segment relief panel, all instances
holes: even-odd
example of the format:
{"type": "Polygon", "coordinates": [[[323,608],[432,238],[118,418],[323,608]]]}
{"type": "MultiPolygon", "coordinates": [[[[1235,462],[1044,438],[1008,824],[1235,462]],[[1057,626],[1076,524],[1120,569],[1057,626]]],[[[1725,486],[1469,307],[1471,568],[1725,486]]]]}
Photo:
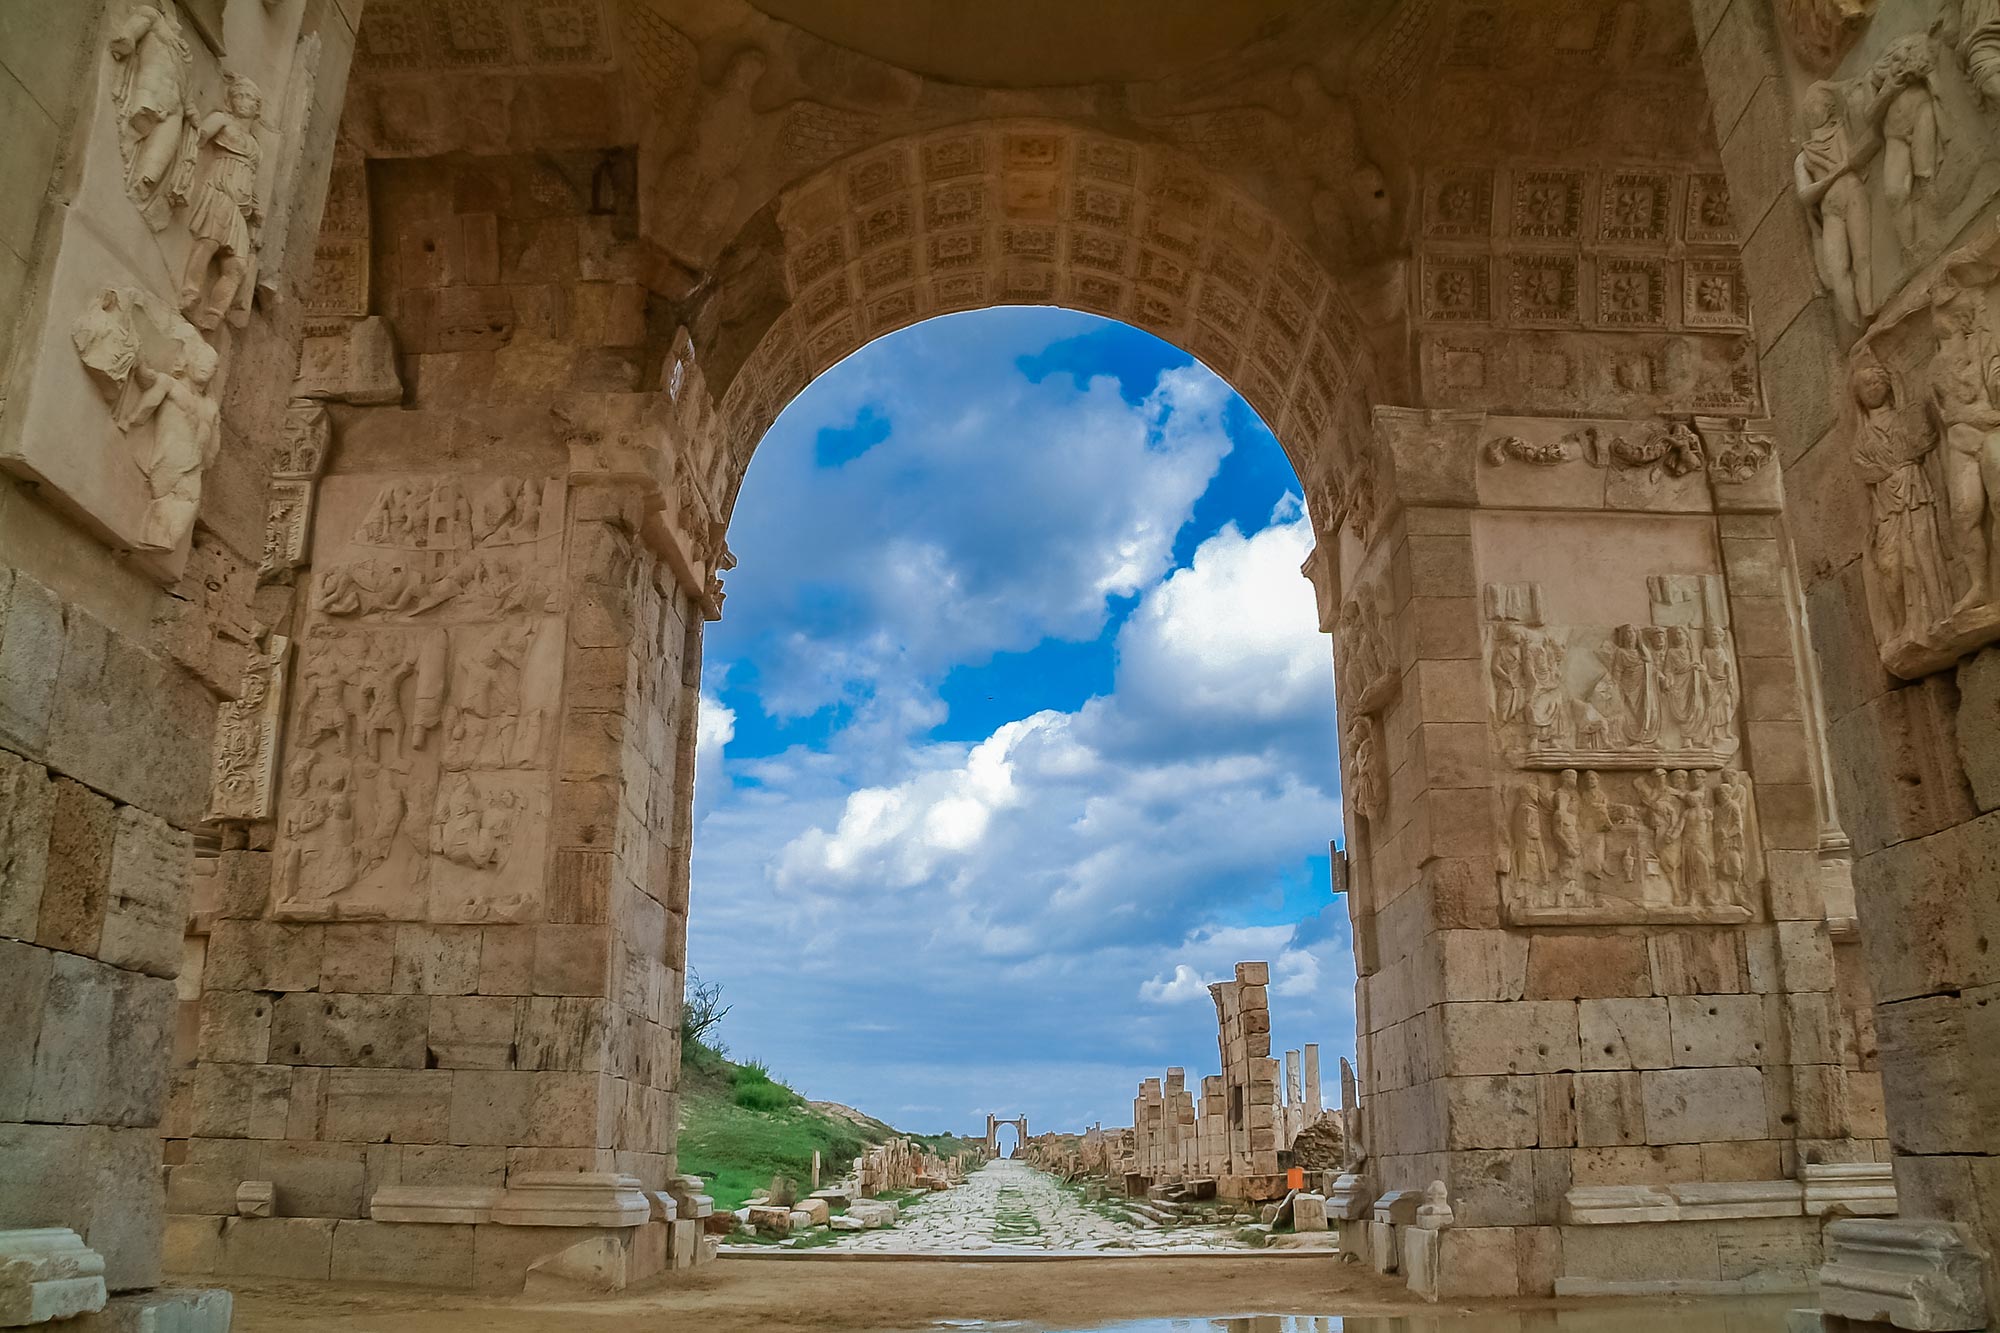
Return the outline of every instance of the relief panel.
{"type": "Polygon", "coordinates": [[[297,678],[277,848],[276,916],[294,919],[387,919],[465,922],[530,920],[540,912],[564,639],[559,597],[563,566],[563,485],[534,477],[339,476],[322,482],[314,524],[317,561],[297,678]]]}
{"type": "Polygon", "coordinates": [[[1497,792],[1502,897],[1509,923],[1583,925],[1744,922],[1757,916],[1762,878],[1753,789],[1741,747],[1742,688],[1723,577],[1715,572],[1711,519],[1623,514],[1564,520],[1569,531],[1551,537],[1545,520],[1529,515],[1494,515],[1475,530],[1483,570],[1531,577],[1485,583],[1482,595],[1482,658],[1497,749],[1514,774],[1497,792]],[[1536,548],[1523,548],[1525,520],[1544,531],[1536,548]],[[1550,577],[1555,570],[1595,569],[1589,579],[1550,577]]]}
{"type": "Polygon", "coordinates": [[[1906,291],[1855,347],[1849,363],[1846,424],[1855,479],[1867,491],[1870,520],[1865,574],[1870,610],[1883,663],[1892,673],[1911,680],[1947,666],[1969,651],[2000,638],[2000,603],[1996,603],[1996,508],[2000,506],[2000,326],[1990,301],[2000,277],[2000,229],[1946,258],[1933,278],[1906,291]]]}

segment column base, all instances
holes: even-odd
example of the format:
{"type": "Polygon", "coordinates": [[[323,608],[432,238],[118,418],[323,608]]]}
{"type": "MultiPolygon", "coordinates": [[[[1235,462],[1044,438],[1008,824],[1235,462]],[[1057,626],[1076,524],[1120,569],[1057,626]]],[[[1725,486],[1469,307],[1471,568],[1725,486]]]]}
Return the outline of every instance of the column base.
{"type": "Polygon", "coordinates": [[[1822,1308],[1828,1329],[1839,1327],[1835,1319],[1909,1330],[1959,1331],[1985,1329],[1988,1323],[1984,1276],[1987,1256],[1970,1244],[1956,1225],[1939,1221],[1896,1219],[1848,1219],[1832,1223],[1826,1230],[1827,1260],[1819,1272],[1822,1308]]]}

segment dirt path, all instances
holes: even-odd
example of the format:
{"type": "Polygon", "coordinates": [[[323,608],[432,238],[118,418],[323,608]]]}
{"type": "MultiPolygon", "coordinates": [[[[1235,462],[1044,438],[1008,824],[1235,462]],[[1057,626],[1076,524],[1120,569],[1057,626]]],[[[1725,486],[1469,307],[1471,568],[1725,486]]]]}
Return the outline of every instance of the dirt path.
{"type": "Polygon", "coordinates": [[[894,1229],[853,1234],[829,1249],[885,1253],[1087,1251],[1108,1249],[1171,1250],[1245,1249],[1229,1228],[1206,1226],[1154,1231],[1094,1211],[1053,1177],[1018,1160],[992,1160],[970,1175],[964,1184],[913,1203],[894,1229]]]}
{"type": "Polygon", "coordinates": [[[1407,1312],[1415,1305],[1400,1283],[1331,1257],[1296,1258],[1178,1255],[1163,1257],[972,1263],[912,1259],[881,1262],[810,1258],[724,1258],[691,1277],[666,1278],[615,1298],[569,1302],[315,1284],[247,1284],[238,1286],[235,1333],[563,1333],[659,1333],[663,1328],[698,1327],[705,1333],[782,1333],[792,1330],[922,1330],[943,1319],[1017,1320],[1063,1330],[1133,1318],[1239,1315],[1249,1313],[1357,1314],[1407,1312]]]}

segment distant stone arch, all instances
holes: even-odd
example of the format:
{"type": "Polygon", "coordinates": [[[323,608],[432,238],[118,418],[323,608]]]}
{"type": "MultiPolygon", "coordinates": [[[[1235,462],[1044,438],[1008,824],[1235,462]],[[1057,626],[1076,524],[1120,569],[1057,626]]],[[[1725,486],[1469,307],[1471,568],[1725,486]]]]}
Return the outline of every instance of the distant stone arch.
{"type": "Polygon", "coordinates": [[[999,1155],[999,1131],[1002,1126],[1013,1126],[1017,1134],[1016,1153],[1024,1153],[1028,1140],[1028,1118],[1024,1115],[1012,1118],[998,1117],[990,1113],[987,1117],[987,1126],[985,1140],[985,1154],[988,1159],[997,1159],[999,1155]]]}

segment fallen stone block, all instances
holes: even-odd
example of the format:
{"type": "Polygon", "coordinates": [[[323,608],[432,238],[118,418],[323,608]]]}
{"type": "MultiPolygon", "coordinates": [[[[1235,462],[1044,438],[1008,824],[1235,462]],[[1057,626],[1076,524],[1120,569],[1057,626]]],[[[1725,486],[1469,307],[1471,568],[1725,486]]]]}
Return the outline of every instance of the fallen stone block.
{"type": "Polygon", "coordinates": [[[893,1225],[898,1221],[899,1213],[896,1205],[888,1201],[863,1199],[850,1204],[847,1215],[860,1218],[870,1230],[893,1225]]]}
{"type": "Polygon", "coordinates": [[[1294,1231],[1300,1233],[1325,1233],[1328,1229],[1326,1202],[1322,1196],[1314,1193],[1299,1193],[1292,1196],[1292,1223],[1294,1231]]]}
{"type": "Polygon", "coordinates": [[[768,1205],[755,1205],[747,1208],[747,1224],[762,1236],[784,1237],[791,1234],[793,1224],[791,1209],[768,1205]]]}
{"type": "Polygon", "coordinates": [[[810,1213],[797,1209],[792,1209],[789,1213],[791,1228],[794,1232],[803,1231],[810,1228],[813,1224],[812,1217],[810,1213]]]}
{"type": "Polygon", "coordinates": [[[0,1231],[0,1326],[19,1326],[75,1317],[104,1309],[107,1298],[104,1257],[85,1246],[79,1234],[67,1228],[37,1228],[0,1231]]]}
{"type": "Polygon", "coordinates": [[[860,1232],[868,1229],[867,1224],[859,1217],[848,1215],[838,1215],[830,1218],[829,1225],[832,1230],[842,1232],[860,1232]]]}
{"type": "Polygon", "coordinates": [[[743,1222],[736,1213],[730,1212],[715,1213],[699,1220],[707,1234],[719,1236],[731,1235],[741,1230],[743,1222]]]}
{"type": "Polygon", "coordinates": [[[826,1200],[809,1197],[798,1202],[793,1211],[807,1217],[807,1225],[823,1225],[828,1222],[831,1212],[826,1200]]]}

